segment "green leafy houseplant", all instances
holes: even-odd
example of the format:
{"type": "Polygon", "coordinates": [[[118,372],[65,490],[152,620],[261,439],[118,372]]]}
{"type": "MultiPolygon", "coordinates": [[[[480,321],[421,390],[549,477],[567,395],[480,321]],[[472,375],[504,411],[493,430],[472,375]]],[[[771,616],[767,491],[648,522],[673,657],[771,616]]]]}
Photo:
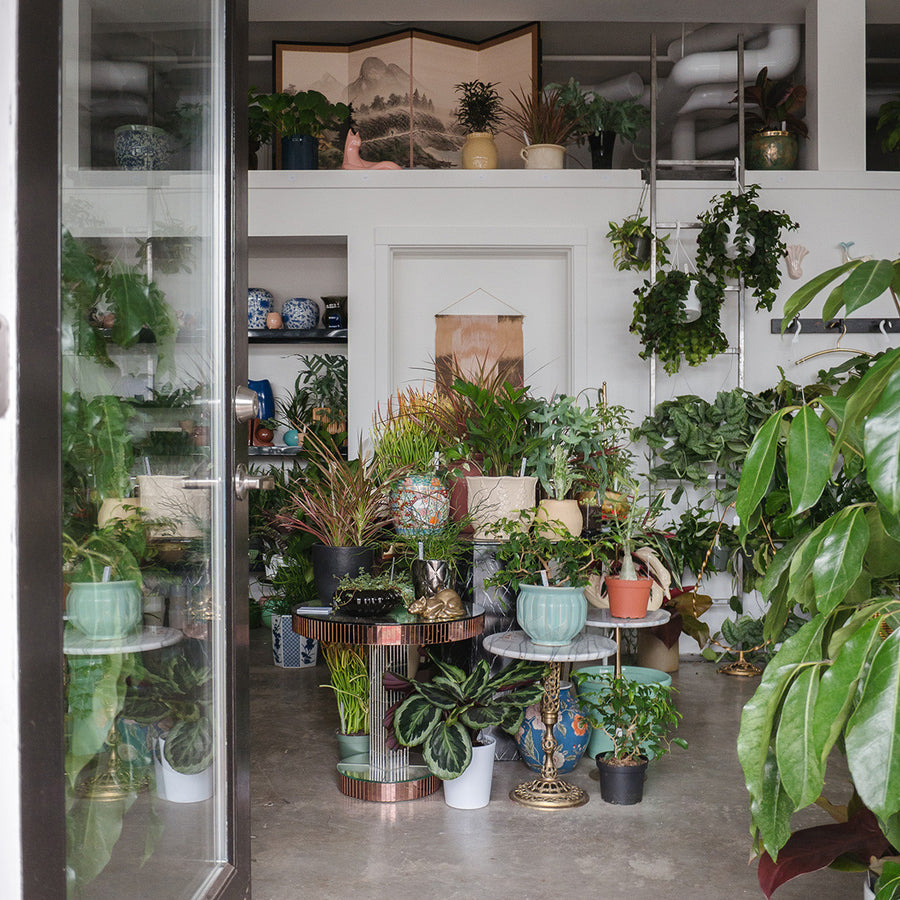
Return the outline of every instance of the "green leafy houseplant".
{"type": "MultiPolygon", "coordinates": [[[[776,554],[761,589],[770,606],[763,625],[766,639],[777,635],[795,603],[812,618],[773,655],[756,692],[743,710],[737,750],[750,796],[752,831],[760,855],[759,879],[767,896],[786,879],[838,861],[847,852],[863,867],[873,858],[884,858],[900,850],[900,756],[895,752],[900,708],[900,478],[897,424],[900,413],[900,348],[884,353],[866,372],[833,397],[821,397],[778,410],[762,425],[747,455],[737,497],[741,536],[752,527],[777,464],[784,462],[796,535],[776,554]],[[854,788],[846,822],[791,834],[790,819],[793,812],[817,801],[822,791],[829,754],[835,746],[845,755],[854,788]],[[870,498],[844,505],[820,522],[813,514],[829,483],[849,472],[863,480],[871,491],[870,498]]],[[[827,286],[842,278],[825,301],[825,318],[854,311],[889,290],[896,304],[900,280],[900,260],[849,261],[816,277],[796,291],[784,304],[787,323],[827,286]]]]}
{"type": "Polygon", "coordinates": [[[457,83],[454,88],[460,96],[458,108],[454,114],[461,128],[468,133],[496,133],[503,120],[503,101],[496,88],[497,82],[487,83],[479,80],[457,83]]]}
{"type": "Polygon", "coordinates": [[[771,310],[781,281],[780,262],[786,251],[786,245],[781,239],[781,230],[793,230],[799,226],[786,213],[760,209],[757,202],[759,186],[752,185],[742,192],[726,192],[713,198],[710,209],[700,214],[698,218],[703,224],[698,235],[696,264],[723,297],[726,279],[742,278],[746,287],[750,289],[756,299],[756,308],[771,310]],[[737,223],[732,239],[737,249],[730,255],[725,251],[733,221],[737,223]]]}
{"type": "Polygon", "coordinates": [[[417,473],[431,473],[435,471],[444,442],[440,417],[441,398],[436,391],[429,391],[411,386],[396,393],[388,399],[385,409],[376,411],[372,437],[376,456],[379,464],[395,471],[399,469],[417,473]]]}
{"type": "Polygon", "coordinates": [[[369,688],[368,657],[365,647],[343,644],[332,643],[323,645],[322,650],[329,673],[330,684],[321,686],[331,689],[334,693],[338,709],[340,724],[340,732],[344,734],[367,734],[369,730],[369,688]]]}
{"type": "Polygon", "coordinates": [[[671,269],[657,273],[655,282],[646,281],[635,292],[634,314],[630,330],[639,336],[643,347],[640,356],[646,360],[654,352],[668,374],[679,372],[682,360],[695,367],[727,349],[728,342],[720,327],[720,312],[724,297],[706,277],[671,269]],[[687,321],[685,303],[692,285],[701,304],[701,316],[691,323],[687,321]]]}
{"type": "MultiPolygon", "coordinates": [[[[350,116],[350,108],[344,103],[332,103],[320,92],[314,90],[293,92],[260,93],[251,88],[249,98],[251,108],[255,106],[263,111],[269,124],[282,137],[294,135],[308,135],[319,138],[328,130],[336,128],[350,116]]],[[[262,131],[262,117],[254,113],[254,120],[259,135],[262,131]]]]}
{"type": "Polygon", "coordinates": [[[104,580],[104,571],[109,568],[109,581],[135,581],[139,587],[142,583],[141,562],[150,555],[143,521],[137,515],[124,519],[113,519],[102,527],[96,527],[78,541],[70,533],[63,532],[63,564],[64,579],[67,583],[86,582],[98,583],[104,580]]]}
{"type": "Polygon", "coordinates": [[[550,84],[546,88],[558,91],[560,100],[569,115],[576,123],[575,135],[581,143],[586,136],[597,135],[604,131],[613,132],[629,142],[635,141],[639,132],[650,125],[650,110],[635,99],[615,100],[606,98],[591,90],[583,91],[578,83],[573,77],[564,85],[550,84]]]}
{"type": "Polygon", "coordinates": [[[430,772],[443,779],[457,778],[467,768],[472,756],[472,747],[482,729],[493,725],[515,735],[523,721],[525,708],[541,699],[543,689],[539,682],[545,671],[544,664],[518,660],[492,677],[486,660],[479,660],[470,675],[459,667],[431,657],[438,673],[428,682],[411,681],[389,672],[384,676],[386,690],[409,691],[409,696],[388,711],[385,724],[396,743],[403,746],[420,747],[430,772]]]}
{"type": "Polygon", "coordinates": [[[759,72],[753,85],[744,87],[744,102],[751,108],[745,108],[745,118],[750,132],[771,131],[784,130],[804,138],[808,137],[808,128],[798,114],[806,102],[807,90],[804,85],[794,85],[789,78],[774,80],[768,78],[768,68],[764,67],[759,72]]]}
{"type": "Polygon", "coordinates": [[[581,711],[595,729],[602,731],[613,744],[608,756],[622,765],[635,765],[641,762],[641,757],[658,758],[670,750],[673,744],[687,749],[687,742],[680,738],[669,739],[669,734],[681,717],[673,703],[671,686],[658,683],[642,683],[606,672],[599,675],[574,672],[571,678],[579,684],[578,700],[581,711]]]}
{"type": "Polygon", "coordinates": [[[900,97],[883,103],[878,111],[877,130],[884,133],[881,144],[883,152],[888,153],[900,149],[900,97]]]}
{"type": "Polygon", "coordinates": [[[515,105],[504,107],[504,114],[510,123],[509,131],[514,138],[529,144],[552,144],[565,146],[576,137],[581,119],[570,111],[562,99],[560,89],[548,87],[541,90],[534,89],[517,92],[513,90],[511,94],[515,105]]]}
{"type": "Polygon", "coordinates": [[[412,586],[408,578],[396,576],[391,572],[372,574],[361,570],[356,574],[345,575],[339,581],[334,600],[334,608],[338,611],[359,602],[358,598],[370,598],[378,602],[382,599],[389,609],[407,607],[414,600],[412,586]]]}
{"type": "MultiPolygon", "coordinates": [[[[640,210],[635,215],[627,217],[620,222],[609,221],[609,230],[606,236],[613,247],[613,260],[618,271],[648,271],[650,267],[650,243],[653,237],[647,217],[641,215],[640,210]],[[640,242],[647,241],[647,254],[640,253],[640,242]]],[[[669,256],[669,249],[667,243],[669,234],[656,238],[656,262],[658,268],[664,266],[669,256]]]]}

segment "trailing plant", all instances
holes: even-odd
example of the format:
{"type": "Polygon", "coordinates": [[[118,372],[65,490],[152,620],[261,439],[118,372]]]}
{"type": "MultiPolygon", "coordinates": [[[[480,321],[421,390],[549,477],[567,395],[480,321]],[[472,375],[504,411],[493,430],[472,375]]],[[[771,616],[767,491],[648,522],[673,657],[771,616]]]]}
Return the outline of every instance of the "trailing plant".
{"type": "MultiPolygon", "coordinates": [[[[750,796],[752,831],[761,860],[758,877],[768,896],[781,881],[837,860],[845,852],[882,858],[900,850],[900,759],[895,748],[900,712],[900,510],[900,460],[896,424],[900,415],[900,348],[885,352],[860,379],[850,382],[833,397],[822,397],[778,410],[761,427],[747,455],[736,501],[741,537],[753,527],[777,463],[785,464],[791,517],[798,529],[775,557],[760,589],[769,604],[762,635],[775,638],[795,605],[812,618],[773,655],[756,692],[743,710],[737,750],[750,796]],[[790,833],[790,815],[820,798],[830,752],[836,746],[845,756],[856,794],[848,812],[866,816],[869,844],[861,846],[858,829],[824,826],[815,836],[811,854],[808,835],[790,833]],[[842,506],[822,521],[810,514],[841,473],[862,478],[871,491],[871,498],[842,506]]],[[[830,283],[843,278],[826,299],[825,318],[854,311],[889,290],[896,304],[900,277],[900,260],[853,260],[811,279],[785,302],[786,324],[830,283]]]]}
{"type": "MultiPolygon", "coordinates": [[[[744,87],[745,119],[749,133],[784,130],[804,138],[808,137],[808,129],[806,124],[798,114],[805,104],[807,93],[806,85],[794,85],[790,78],[774,80],[768,78],[768,67],[763,67],[759,72],[753,85],[744,87]]],[[[737,96],[731,103],[737,103],[737,96]]]]}
{"type": "Polygon", "coordinates": [[[524,511],[518,519],[502,519],[490,528],[500,542],[495,552],[499,569],[485,581],[486,586],[506,587],[517,593],[522,584],[543,584],[545,576],[547,586],[567,586],[578,587],[587,585],[591,574],[600,571],[609,554],[610,544],[603,539],[596,540],[586,537],[573,537],[565,527],[554,521],[542,522],[539,527],[533,527],[531,519],[531,511],[524,511]]]}
{"type": "Polygon", "coordinates": [[[140,588],[142,583],[141,562],[150,555],[143,521],[136,515],[125,519],[114,518],[102,527],[95,527],[83,539],[77,540],[65,531],[62,536],[64,579],[67,583],[113,581],[135,581],[140,588]],[[110,577],[103,577],[108,568],[110,577]]]}
{"type": "MultiPolygon", "coordinates": [[[[637,241],[652,242],[653,234],[647,217],[640,215],[640,210],[635,215],[624,218],[621,222],[609,221],[609,230],[606,236],[613,247],[613,261],[619,271],[647,271],[651,268],[649,250],[645,258],[637,253],[637,241]]],[[[658,270],[666,264],[669,254],[668,240],[669,234],[656,237],[656,262],[658,270]]]]}
{"type": "Polygon", "coordinates": [[[640,356],[645,360],[655,353],[669,375],[679,371],[682,360],[695,367],[727,349],[728,342],[720,326],[720,311],[724,296],[708,278],[672,269],[657,273],[655,282],[646,281],[635,292],[634,314],[630,330],[639,336],[643,347],[640,356]],[[701,306],[701,314],[698,320],[688,323],[685,308],[688,292],[693,285],[701,306]]]}
{"type": "Polygon", "coordinates": [[[669,734],[681,718],[672,699],[673,687],[659,683],[642,683],[606,672],[595,674],[575,671],[571,677],[578,685],[578,701],[580,710],[593,728],[604,733],[613,745],[607,756],[624,765],[636,765],[645,757],[658,758],[670,750],[672,744],[687,749],[687,742],[680,738],[669,739],[669,734]]]}
{"type": "Polygon", "coordinates": [[[421,748],[425,763],[433,774],[443,779],[457,778],[471,762],[473,746],[481,729],[493,726],[515,735],[524,719],[524,710],[543,696],[543,687],[539,682],[545,671],[544,664],[517,660],[492,677],[486,660],[479,660],[470,675],[459,667],[443,661],[432,655],[431,660],[437,671],[430,682],[412,681],[390,672],[384,675],[384,687],[390,691],[409,691],[409,696],[389,709],[385,719],[390,744],[421,748]]]}
{"type": "Polygon", "coordinates": [[[611,131],[630,142],[635,141],[639,132],[650,125],[650,110],[636,99],[615,100],[604,97],[591,90],[584,91],[573,77],[564,85],[548,84],[546,88],[558,91],[560,100],[570,117],[577,123],[575,134],[582,144],[585,136],[599,134],[604,131],[611,131]]]}
{"type": "Polygon", "coordinates": [[[781,230],[794,230],[799,226],[787,213],[760,209],[757,203],[759,189],[758,185],[750,185],[742,192],[725,192],[712,198],[711,208],[697,216],[703,224],[698,234],[696,264],[724,299],[726,280],[742,278],[746,287],[750,289],[756,299],[756,309],[771,310],[781,283],[780,263],[786,252],[786,245],[781,239],[781,230]],[[730,223],[736,219],[737,224],[732,240],[737,247],[732,259],[726,253],[726,244],[729,238],[730,223]]]}
{"type": "Polygon", "coordinates": [[[161,375],[174,369],[174,347],[177,325],[174,313],[158,286],[139,270],[115,259],[104,258],[68,231],[63,229],[61,245],[62,346],[64,355],[75,355],[92,359],[108,368],[115,366],[108,354],[108,343],[130,349],[149,332],[155,342],[161,375]]]}
{"type": "Polygon", "coordinates": [[[533,89],[510,92],[515,105],[504,107],[503,113],[511,124],[507,131],[518,140],[523,140],[527,144],[554,144],[564,146],[571,142],[577,135],[581,119],[569,109],[562,99],[560,89],[548,87],[541,90],[533,89]]]}
{"type": "Polygon", "coordinates": [[[898,97],[882,104],[878,110],[877,131],[885,131],[881,143],[882,152],[888,153],[900,149],[900,95],[898,97]]]}
{"type": "Polygon", "coordinates": [[[503,101],[496,88],[497,82],[486,83],[479,80],[457,83],[453,88],[460,96],[458,109],[454,113],[460,127],[467,133],[483,132],[496,133],[503,120],[503,101]]]}
{"type": "MultiPolygon", "coordinates": [[[[293,92],[260,93],[251,87],[249,95],[250,107],[261,109],[270,125],[282,137],[297,135],[308,135],[320,138],[326,131],[338,128],[350,115],[350,109],[345,103],[331,103],[323,93],[314,90],[293,92]]],[[[262,133],[262,117],[253,113],[254,123],[258,134],[262,133]]]]}
{"type": "Polygon", "coordinates": [[[297,529],[308,533],[326,546],[364,546],[373,542],[381,530],[392,521],[389,505],[389,489],[392,478],[379,481],[376,462],[360,448],[356,459],[345,460],[330,441],[309,433],[305,444],[310,450],[305,471],[292,479],[286,507],[276,517],[277,523],[289,529],[297,529]]]}
{"type": "Polygon", "coordinates": [[[365,647],[346,644],[329,643],[322,645],[322,652],[329,672],[330,684],[320,686],[331,689],[334,693],[337,704],[340,723],[340,732],[344,734],[367,734],[369,730],[369,680],[367,651],[365,647]]]}

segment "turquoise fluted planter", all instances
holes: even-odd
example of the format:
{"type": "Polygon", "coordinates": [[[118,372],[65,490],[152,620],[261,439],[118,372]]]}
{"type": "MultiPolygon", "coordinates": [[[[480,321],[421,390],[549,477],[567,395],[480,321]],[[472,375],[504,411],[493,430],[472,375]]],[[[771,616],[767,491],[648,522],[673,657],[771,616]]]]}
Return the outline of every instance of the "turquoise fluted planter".
{"type": "Polygon", "coordinates": [[[549,646],[563,646],[568,644],[584,629],[587,613],[587,603],[582,587],[545,587],[541,585],[521,585],[516,608],[517,622],[533,643],[549,646]]]}

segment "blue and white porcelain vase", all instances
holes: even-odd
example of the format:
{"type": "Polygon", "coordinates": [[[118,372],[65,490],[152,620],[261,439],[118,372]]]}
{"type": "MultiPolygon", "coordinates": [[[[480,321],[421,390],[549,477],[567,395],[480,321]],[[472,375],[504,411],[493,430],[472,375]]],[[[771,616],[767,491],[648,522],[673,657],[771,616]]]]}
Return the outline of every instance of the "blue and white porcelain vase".
{"type": "MultiPolygon", "coordinates": [[[[570,682],[561,682],[559,688],[559,708],[558,719],[552,730],[558,746],[552,758],[559,774],[570,773],[583,757],[591,732],[588,722],[580,714],[576,697],[570,682]]],[[[528,767],[536,772],[540,772],[544,761],[544,752],[542,746],[545,729],[541,716],[541,703],[538,702],[526,708],[523,723],[516,735],[516,742],[521,756],[528,767]]]]}
{"type": "Polygon", "coordinates": [[[262,329],[266,328],[266,318],[269,312],[273,311],[273,295],[268,291],[261,288],[248,288],[248,327],[252,329],[262,329]]]}
{"type": "Polygon", "coordinates": [[[282,308],[282,319],[285,328],[307,330],[316,328],[319,320],[319,307],[314,299],[301,297],[294,297],[284,301],[282,308]]]}
{"type": "Polygon", "coordinates": [[[172,152],[172,145],[169,135],[162,129],[154,126],[133,124],[116,127],[114,134],[114,153],[116,164],[120,169],[140,171],[167,169],[172,152]]]}

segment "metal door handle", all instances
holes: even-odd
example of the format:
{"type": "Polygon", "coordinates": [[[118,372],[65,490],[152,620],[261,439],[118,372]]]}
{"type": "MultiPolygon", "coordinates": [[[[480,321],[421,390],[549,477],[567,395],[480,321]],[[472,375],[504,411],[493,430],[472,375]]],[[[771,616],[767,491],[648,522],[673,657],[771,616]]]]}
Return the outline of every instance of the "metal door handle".
{"type": "Polygon", "coordinates": [[[270,475],[258,475],[250,476],[245,465],[242,463],[235,468],[234,487],[235,493],[237,500],[244,500],[249,490],[270,490],[274,489],[275,485],[274,477],[270,475]]]}
{"type": "Polygon", "coordinates": [[[210,489],[214,487],[219,483],[218,479],[208,478],[190,478],[184,477],[181,485],[183,489],[210,489]]]}
{"type": "Polygon", "coordinates": [[[241,385],[236,388],[234,398],[234,413],[236,421],[239,423],[247,422],[258,417],[260,403],[258,394],[253,390],[247,386],[241,385]]]}

